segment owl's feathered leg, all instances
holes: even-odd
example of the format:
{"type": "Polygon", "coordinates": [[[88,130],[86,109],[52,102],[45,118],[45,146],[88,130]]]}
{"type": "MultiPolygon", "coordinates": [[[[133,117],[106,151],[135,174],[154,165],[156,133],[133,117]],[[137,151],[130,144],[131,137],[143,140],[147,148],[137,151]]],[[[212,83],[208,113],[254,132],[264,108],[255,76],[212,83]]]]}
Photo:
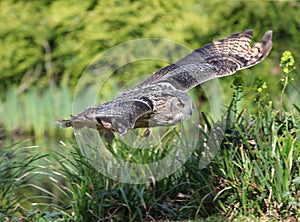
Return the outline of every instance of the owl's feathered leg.
{"type": "Polygon", "coordinates": [[[98,133],[98,135],[101,137],[99,138],[103,138],[106,144],[106,145],[111,146],[113,141],[115,138],[115,137],[112,131],[104,129],[97,129],[98,133]]]}

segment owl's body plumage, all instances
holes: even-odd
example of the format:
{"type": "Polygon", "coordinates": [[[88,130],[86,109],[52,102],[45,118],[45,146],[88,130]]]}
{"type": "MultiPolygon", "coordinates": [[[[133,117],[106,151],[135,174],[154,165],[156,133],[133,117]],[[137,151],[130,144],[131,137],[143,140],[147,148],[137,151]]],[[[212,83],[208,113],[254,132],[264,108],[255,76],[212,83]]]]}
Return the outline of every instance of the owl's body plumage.
{"type": "Polygon", "coordinates": [[[219,77],[230,75],[239,70],[253,66],[266,58],[272,47],[272,31],[267,31],[264,35],[261,42],[257,43],[251,48],[250,45],[253,33],[253,30],[247,30],[241,34],[235,33],[227,38],[215,41],[196,50],[174,63],[155,72],[144,81],[133,88],[127,89],[118,94],[117,98],[111,101],[98,106],[90,107],[68,120],[60,120],[61,127],[69,127],[80,128],[86,126],[91,128],[106,129],[124,134],[129,129],[144,127],[166,126],[175,124],[190,117],[192,113],[193,107],[192,101],[186,92],[190,89],[208,80],[219,77]]]}

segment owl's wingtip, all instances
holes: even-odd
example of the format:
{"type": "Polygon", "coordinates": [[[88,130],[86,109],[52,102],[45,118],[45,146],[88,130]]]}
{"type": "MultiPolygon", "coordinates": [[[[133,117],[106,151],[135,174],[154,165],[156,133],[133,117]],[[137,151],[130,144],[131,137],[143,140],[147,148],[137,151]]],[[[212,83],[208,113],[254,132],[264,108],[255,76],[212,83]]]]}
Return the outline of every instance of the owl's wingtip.
{"type": "Polygon", "coordinates": [[[261,59],[263,59],[268,56],[268,55],[270,52],[272,48],[272,40],[273,32],[272,30],[268,30],[263,36],[261,42],[263,47],[262,48],[262,52],[263,56],[262,56],[263,58],[261,59]]]}
{"type": "Polygon", "coordinates": [[[272,40],[273,32],[272,30],[267,30],[269,31],[265,32],[265,34],[264,34],[262,39],[262,43],[266,43],[271,41],[272,40]]]}

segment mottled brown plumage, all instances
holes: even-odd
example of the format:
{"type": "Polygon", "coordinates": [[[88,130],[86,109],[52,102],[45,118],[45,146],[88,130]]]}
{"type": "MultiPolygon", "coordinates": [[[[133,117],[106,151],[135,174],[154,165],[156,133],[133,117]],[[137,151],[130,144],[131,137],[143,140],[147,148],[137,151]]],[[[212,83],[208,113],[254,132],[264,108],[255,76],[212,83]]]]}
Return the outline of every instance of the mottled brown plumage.
{"type": "Polygon", "coordinates": [[[260,42],[254,44],[252,48],[250,45],[253,34],[253,30],[247,30],[240,34],[238,33],[233,34],[227,38],[214,41],[194,51],[176,62],[157,71],[150,76],[143,82],[132,88],[125,90],[118,94],[117,98],[111,101],[98,106],[90,107],[77,115],[72,117],[68,120],[61,120],[57,122],[63,127],[69,127],[80,128],[85,126],[98,129],[98,130],[105,129],[123,134],[129,129],[144,127],[166,126],[175,124],[190,117],[193,107],[192,101],[186,93],[190,89],[208,80],[233,74],[238,70],[244,69],[253,66],[266,58],[272,47],[272,31],[267,31],[260,42]]]}

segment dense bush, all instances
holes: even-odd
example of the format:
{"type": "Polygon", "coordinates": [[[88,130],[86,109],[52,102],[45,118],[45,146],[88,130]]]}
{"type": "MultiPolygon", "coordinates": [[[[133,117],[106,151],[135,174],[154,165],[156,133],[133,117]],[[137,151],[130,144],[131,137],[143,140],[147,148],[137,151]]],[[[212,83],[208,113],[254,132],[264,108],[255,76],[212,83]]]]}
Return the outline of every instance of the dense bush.
{"type": "MultiPolygon", "coordinates": [[[[300,57],[300,50],[296,50],[299,40],[300,19],[298,15],[299,3],[295,1],[263,1],[259,2],[247,1],[234,1],[226,2],[226,8],[223,1],[190,1],[186,2],[170,1],[74,1],[18,1],[9,0],[0,2],[0,18],[2,25],[0,32],[1,39],[0,46],[0,56],[1,60],[0,69],[0,88],[4,89],[13,84],[21,83],[20,92],[34,85],[43,88],[50,82],[59,82],[74,86],[84,70],[98,54],[122,42],[139,38],[164,38],[173,40],[193,48],[199,47],[215,38],[221,38],[233,32],[239,32],[250,28],[255,30],[254,40],[258,40],[267,29],[274,29],[274,46],[271,56],[272,60],[265,61],[260,67],[261,73],[273,67],[273,74],[277,74],[276,64],[282,51],[287,49],[292,51],[296,58],[300,57]]],[[[247,78],[254,79],[249,74],[247,78]]]]}

